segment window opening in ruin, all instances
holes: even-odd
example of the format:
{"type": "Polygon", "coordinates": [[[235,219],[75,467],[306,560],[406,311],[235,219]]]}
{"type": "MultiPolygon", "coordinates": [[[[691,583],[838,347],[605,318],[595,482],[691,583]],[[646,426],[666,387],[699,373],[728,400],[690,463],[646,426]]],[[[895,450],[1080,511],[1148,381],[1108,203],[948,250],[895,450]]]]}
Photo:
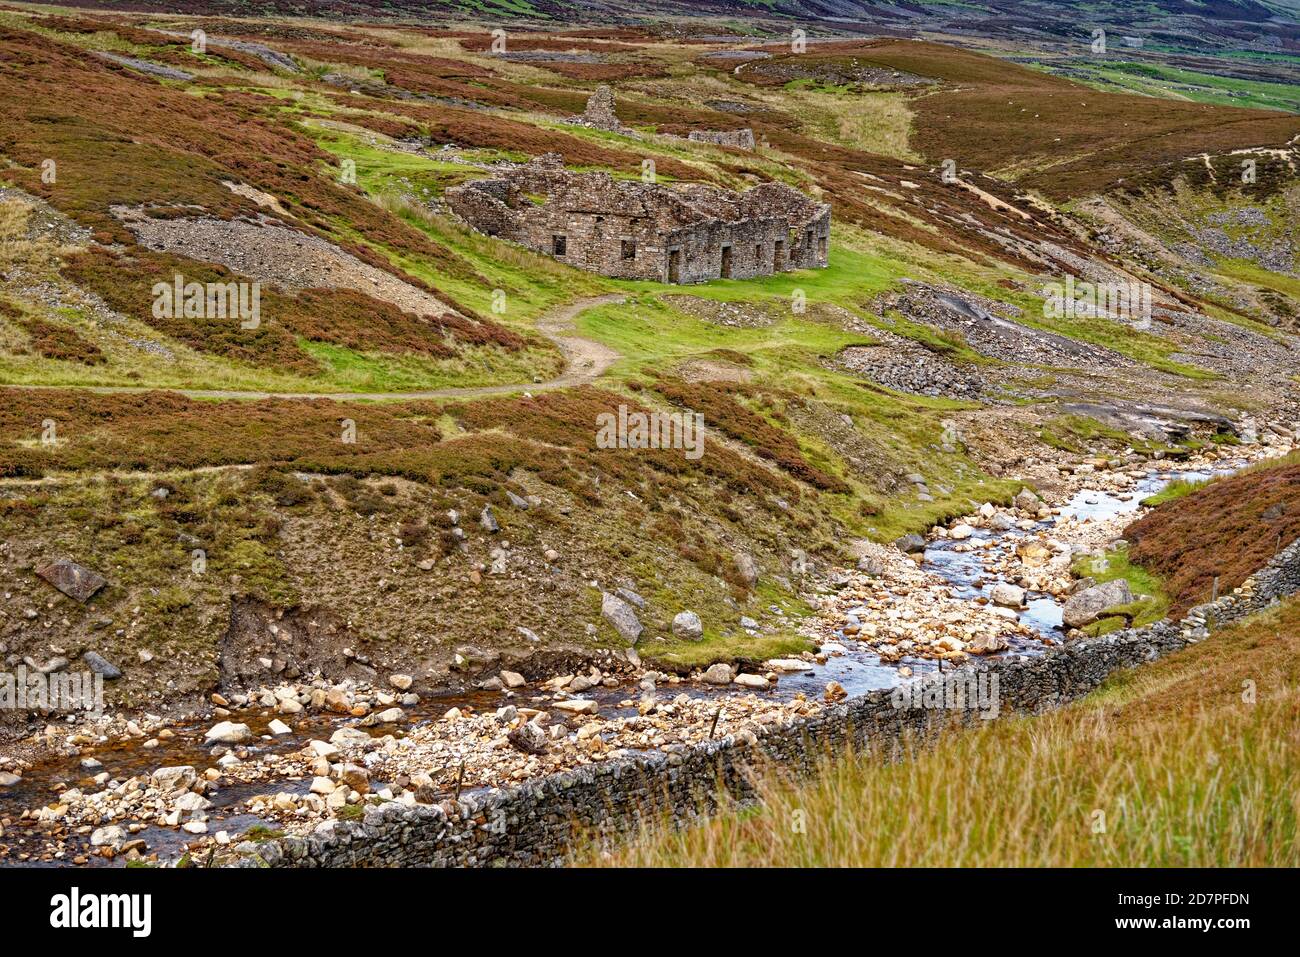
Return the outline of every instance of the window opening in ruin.
{"type": "Polygon", "coordinates": [[[762,244],[754,246],[754,257],[756,266],[761,266],[763,261],[762,244]]]}
{"type": "Polygon", "coordinates": [[[668,259],[668,281],[671,283],[676,283],[680,281],[680,249],[669,250],[668,259]]]}
{"type": "Polygon", "coordinates": [[[632,260],[635,258],[636,244],[634,240],[624,239],[621,244],[621,256],[623,260],[632,260]]]}
{"type": "Polygon", "coordinates": [[[818,238],[818,250],[819,256],[824,258],[827,253],[827,238],[823,236],[818,238]]]}
{"type": "Polygon", "coordinates": [[[552,239],[553,245],[553,255],[558,257],[566,255],[567,249],[567,237],[562,235],[553,235],[552,239]]]}
{"type": "Polygon", "coordinates": [[[721,253],[721,278],[728,279],[732,277],[732,246],[723,246],[721,253]]]}

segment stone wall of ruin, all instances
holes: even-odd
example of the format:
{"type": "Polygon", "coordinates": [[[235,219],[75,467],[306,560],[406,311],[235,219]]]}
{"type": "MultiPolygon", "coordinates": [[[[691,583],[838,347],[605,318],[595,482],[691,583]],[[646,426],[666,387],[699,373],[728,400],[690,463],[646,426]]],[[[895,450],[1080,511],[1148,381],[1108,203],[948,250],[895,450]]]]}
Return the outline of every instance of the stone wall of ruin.
{"type": "Polygon", "coordinates": [[[753,151],[756,146],[753,130],[746,128],[732,131],[692,130],[688,135],[688,140],[698,142],[753,151]]]}
{"type": "Polygon", "coordinates": [[[517,243],[580,268],[611,277],[682,283],[702,282],[724,277],[746,279],[794,269],[826,267],[830,230],[830,208],[779,184],[765,183],[740,195],[694,183],[675,191],[651,184],[617,183],[605,174],[571,174],[553,162],[532,163],[511,173],[509,179],[485,180],[446,190],[447,208],[482,232],[517,243]]]}

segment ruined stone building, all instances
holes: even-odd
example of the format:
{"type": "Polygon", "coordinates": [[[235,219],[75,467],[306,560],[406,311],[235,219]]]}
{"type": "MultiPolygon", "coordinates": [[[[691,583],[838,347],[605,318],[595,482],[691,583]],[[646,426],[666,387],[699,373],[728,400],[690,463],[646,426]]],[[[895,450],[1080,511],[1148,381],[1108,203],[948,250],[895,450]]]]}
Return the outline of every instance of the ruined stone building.
{"type": "Polygon", "coordinates": [[[608,173],[574,173],[565,169],[558,154],[546,154],[498,178],[476,181],[446,190],[447,207],[480,232],[512,241],[583,269],[612,277],[680,283],[701,282],[719,278],[743,279],[797,269],[827,267],[831,207],[780,183],[765,183],[740,193],[698,183],[671,187],[612,178],[608,173]]]}

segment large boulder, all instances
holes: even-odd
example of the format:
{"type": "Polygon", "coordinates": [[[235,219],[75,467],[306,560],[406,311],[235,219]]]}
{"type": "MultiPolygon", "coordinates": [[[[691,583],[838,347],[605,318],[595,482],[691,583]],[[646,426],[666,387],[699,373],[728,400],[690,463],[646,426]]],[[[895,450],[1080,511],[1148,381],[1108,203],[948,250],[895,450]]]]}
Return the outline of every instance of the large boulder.
{"type": "Polygon", "coordinates": [[[703,673],[701,681],[714,685],[727,685],[731,684],[735,676],[734,670],[730,664],[720,662],[712,665],[703,673]]]}
{"type": "Polygon", "coordinates": [[[1122,579],[1115,580],[1091,587],[1077,593],[1068,600],[1063,609],[1063,623],[1069,628],[1081,628],[1102,618],[1111,610],[1132,603],[1134,599],[1127,581],[1122,579]]]}
{"type": "Polygon", "coordinates": [[[183,766],[176,766],[160,767],[152,773],[150,780],[151,785],[161,791],[168,792],[181,789],[187,790],[197,782],[198,778],[197,772],[193,766],[187,765],[183,766]]]}
{"type": "Polygon", "coordinates": [[[80,603],[84,603],[108,582],[101,574],[68,559],[58,559],[37,569],[36,574],[63,593],[80,603]]]}
{"type": "Polygon", "coordinates": [[[1001,582],[994,586],[990,594],[990,600],[997,605],[1013,608],[1019,608],[1024,604],[1025,594],[1025,589],[1006,582],[1001,582]]]}
{"type": "Polygon", "coordinates": [[[1022,488],[1020,492],[1014,497],[1014,505],[1018,508],[1024,511],[1036,514],[1041,504],[1041,500],[1034,492],[1027,488],[1022,488]]]}
{"type": "Polygon", "coordinates": [[[993,654],[1009,648],[1009,641],[1004,635],[988,632],[984,632],[975,636],[971,641],[967,642],[963,650],[971,654],[978,655],[993,654]]]}
{"type": "Polygon", "coordinates": [[[536,755],[544,754],[547,749],[547,735],[543,728],[532,722],[526,722],[507,733],[507,740],[512,746],[524,753],[536,755]]]}
{"type": "Polygon", "coordinates": [[[698,615],[690,611],[682,611],[675,616],[672,622],[672,631],[675,636],[683,640],[698,641],[702,640],[702,624],[698,615]]]}
{"type": "Polygon", "coordinates": [[[117,825],[107,825],[92,831],[90,842],[93,847],[108,847],[116,850],[126,842],[126,833],[122,827],[117,825]]]}
{"type": "Polygon", "coordinates": [[[759,570],[752,556],[747,553],[741,552],[735,556],[734,562],[737,573],[747,587],[752,588],[757,582],[759,575],[759,570]]]}
{"type": "Polygon", "coordinates": [[[205,744],[238,744],[250,740],[253,736],[251,730],[247,724],[224,721],[212,727],[205,735],[205,744]]]}
{"type": "Polygon", "coordinates": [[[925,551],[926,545],[926,541],[924,537],[917,533],[909,533],[895,540],[893,544],[900,550],[906,553],[920,553],[925,551]]]}
{"type": "Polygon", "coordinates": [[[616,595],[607,592],[602,595],[601,614],[628,643],[635,644],[643,631],[643,627],[638,618],[633,607],[627,602],[616,595]]]}

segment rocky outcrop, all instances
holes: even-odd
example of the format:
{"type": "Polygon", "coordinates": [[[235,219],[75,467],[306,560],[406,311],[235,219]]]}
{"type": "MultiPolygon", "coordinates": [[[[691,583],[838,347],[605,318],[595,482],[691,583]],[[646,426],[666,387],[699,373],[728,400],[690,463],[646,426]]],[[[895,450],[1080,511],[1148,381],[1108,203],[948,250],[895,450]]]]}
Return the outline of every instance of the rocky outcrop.
{"type": "Polygon", "coordinates": [[[602,593],[601,614],[614,628],[625,641],[634,645],[644,630],[632,605],[615,594],[602,593]]]}

